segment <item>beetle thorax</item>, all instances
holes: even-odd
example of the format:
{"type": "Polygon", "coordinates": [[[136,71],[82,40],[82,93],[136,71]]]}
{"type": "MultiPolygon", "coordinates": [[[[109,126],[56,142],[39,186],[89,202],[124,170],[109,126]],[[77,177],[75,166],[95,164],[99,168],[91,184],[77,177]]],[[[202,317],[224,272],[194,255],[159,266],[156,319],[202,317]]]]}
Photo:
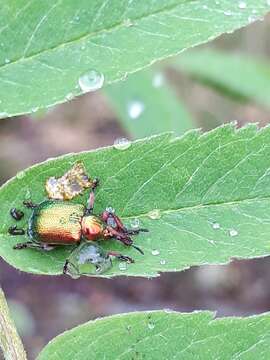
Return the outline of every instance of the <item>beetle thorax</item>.
{"type": "Polygon", "coordinates": [[[82,218],[82,234],[84,238],[91,241],[99,239],[103,237],[104,224],[103,223],[99,218],[93,215],[87,215],[82,218]]]}

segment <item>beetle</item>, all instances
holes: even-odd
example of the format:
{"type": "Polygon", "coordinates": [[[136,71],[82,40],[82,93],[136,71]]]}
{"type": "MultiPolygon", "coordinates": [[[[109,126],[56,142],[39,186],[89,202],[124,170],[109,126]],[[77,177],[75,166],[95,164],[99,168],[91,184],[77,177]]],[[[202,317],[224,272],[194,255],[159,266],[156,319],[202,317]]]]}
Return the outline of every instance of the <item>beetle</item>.
{"type": "MultiPolygon", "coordinates": [[[[96,243],[104,240],[115,239],[127,246],[131,246],[143,254],[143,251],[133,243],[132,236],[149,230],[141,228],[135,229],[127,229],[111,207],[106,208],[101,215],[95,215],[93,211],[95,198],[94,192],[99,183],[98,178],[92,181],[89,197],[86,206],[82,204],[77,204],[62,200],[49,199],[37,204],[28,200],[23,202],[24,206],[32,210],[32,213],[28,221],[28,226],[27,231],[14,225],[10,227],[8,231],[10,235],[28,235],[30,241],[16,244],[13,248],[17,250],[27,248],[31,248],[48,251],[60,246],[76,245],[76,247],[84,243],[89,243],[88,250],[88,254],[84,261],[96,266],[97,271],[101,272],[107,269],[112,257],[130,263],[134,263],[133,259],[120,253],[111,251],[106,252],[96,243]]],[[[10,210],[10,214],[16,221],[20,221],[24,215],[22,211],[15,208],[10,210]]],[[[67,274],[70,261],[68,258],[63,267],[63,273],[67,274]]],[[[80,251],[85,252],[85,246],[81,246],[79,252],[75,249],[76,253],[80,255],[80,251]]]]}

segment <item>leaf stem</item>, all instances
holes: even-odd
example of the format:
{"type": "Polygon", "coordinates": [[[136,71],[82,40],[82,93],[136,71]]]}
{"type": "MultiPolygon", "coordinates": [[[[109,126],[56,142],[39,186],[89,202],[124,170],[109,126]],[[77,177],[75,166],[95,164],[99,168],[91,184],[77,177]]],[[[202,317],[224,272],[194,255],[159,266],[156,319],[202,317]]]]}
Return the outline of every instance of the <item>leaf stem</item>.
{"type": "Polygon", "coordinates": [[[0,287],[0,345],[4,354],[5,360],[27,360],[26,353],[23,346],[22,342],[17,332],[14,322],[11,317],[5,296],[3,291],[0,287]]]}

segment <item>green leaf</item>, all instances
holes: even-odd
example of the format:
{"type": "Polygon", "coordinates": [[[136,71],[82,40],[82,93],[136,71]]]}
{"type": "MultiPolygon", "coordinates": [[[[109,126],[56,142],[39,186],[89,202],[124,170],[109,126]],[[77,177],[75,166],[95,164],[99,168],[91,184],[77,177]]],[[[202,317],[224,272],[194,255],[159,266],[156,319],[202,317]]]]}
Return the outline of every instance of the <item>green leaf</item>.
{"type": "Polygon", "coordinates": [[[83,324],[58,336],[47,345],[38,356],[37,360],[58,360],[62,358],[64,353],[65,360],[76,360],[87,359],[92,356],[96,359],[108,359],[112,360],[143,359],[152,360],[161,359],[165,360],[180,359],[198,359],[202,360],[219,359],[223,360],[266,359],[270,357],[270,334],[269,330],[270,324],[270,314],[266,313],[261,315],[243,318],[233,317],[214,319],[214,313],[208,312],[179,313],[168,311],[154,311],[150,312],[141,312],[112,316],[83,324]]]}
{"type": "Polygon", "coordinates": [[[193,127],[191,118],[184,106],[177,98],[166,82],[165,74],[158,70],[154,71],[147,70],[139,72],[130,76],[126,81],[117,83],[110,86],[105,89],[105,93],[108,97],[116,111],[119,115],[119,119],[125,130],[135,138],[145,137],[167,131],[173,131],[178,134],[182,134],[193,127]]]}
{"type": "Polygon", "coordinates": [[[251,58],[246,55],[230,54],[224,52],[212,50],[195,51],[187,52],[179,57],[173,64],[176,68],[186,72],[198,81],[219,91],[224,95],[230,96],[237,100],[248,101],[254,101],[266,107],[270,107],[270,63],[265,62],[251,58]]]}
{"type": "Polygon", "coordinates": [[[209,41],[223,33],[230,32],[248,24],[257,18],[265,15],[270,9],[266,0],[250,0],[244,9],[239,7],[239,3],[234,0],[221,0],[217,2],[210,0],[201,1],[185,0],[162,0],[149,2],[140,0],[133,1],[123,0],[115,1],[113,7],[111,2],[103,0],[60,1],[50,0],[44,1],[34,0],[26,2],[22,0],[14,1],[2,0],[0,15],[1,22],[0,37],[0,111],[2,117],[30,112],[41,107],[47,107],[64,101],[82,93],[77,83],[80,76],[93,70],[103,75],[107,84],[123,78],[128,74],[144,68],[156,61],[178,53],[188,48],[209,41]]]}
{"type": "MultiPolygon", "coordinates": [[[[121,274],[147,277],[156,276],[161,271],[179,271],[194,265],[225,263],[232,258],[252,258],[270,255],[270,126],[258,131],[254,124],[236,131],[233,125],[227,125],[201,135],[198,131],[193,130],[178,139],[169,134],[155,136],[132,143],[130,147],[123,151],[110,147],[80,154],[72,154],[37,165],[19,174],[0,189],[0,255],[10,264],[23,271],[47,274],[58,274],[62,272],[63,264],[68,254],[69,249],[60,249],[44,253],[34,250],[13,250],[12,246],[25,238],[8,236],[8,228],[14,223],[9,214],[10,208],[21,207],[24,199],[30,195],[35,204],[45,199],[44,183],[49,176],[62,176],[76,160],[82,160],[90,176],[100,178],[100,186],[97,191],[95,211],[98,215],[106,206],[113,206],[128,227],[134,218],[139,218],[141,227],[148,228],[150,232],[134,237],[135,243],[145,251],[144,257],[134,250],[109,240],[102,245],[107,249],[120,251],[134,258],[136,262],[128,266],[127,271],[121,271],[115,260],[113,268],[103,276],[112,276],[121,274]],[[155,209],[160,209],[160,218],[154,220],[151,212],[155,209]]],[[[75,198],[75,202],[86,203],[88,192],[82,197],[75,198]]],[[[25,227],[31,211],[27,210],[21,226],[25,227]]]]}

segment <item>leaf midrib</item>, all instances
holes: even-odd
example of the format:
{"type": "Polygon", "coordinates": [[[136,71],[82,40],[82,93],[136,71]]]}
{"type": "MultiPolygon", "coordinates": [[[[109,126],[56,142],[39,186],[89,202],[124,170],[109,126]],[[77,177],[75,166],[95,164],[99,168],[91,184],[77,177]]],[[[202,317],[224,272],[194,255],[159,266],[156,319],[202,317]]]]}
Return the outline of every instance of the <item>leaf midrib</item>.
{"type": "MultiPolygon", "coordinates": [[[[156,210],[157,209],[159,210],[161,214],[168,214],[172,213],[189,211],[206,208],[220,206],[227,206],[241,204],[256,201],[265,201],[270,200],[270,196],[266,197],[254,197],[236,200],[232,201],[224,202],[219,202],[204,204],[199,204],[191,206],[181,207],[183,208],[164,209],[160,209],[156,208],[152,210],[156,210]]],[[[151,210],[147,212],[141,214],[137,214],[126,216],[121,216],[122,219],[131,219],[135,217],[138,218],[149,217],[148,215],[151,210]]]]}
{"type": "MultiPolygon", "coordinates": [[[[9,62],[10,63],[0,65],[0,69],[3,69],[11,65],[14,65],[21,62],[26,62],[35,58],[42,54],[45,54],[66,46],[68,46],[74,43],[82,41],[87,38],[91,39],[96,36],[100,35],[104,33],[109,33],[119,28],[126,27],[125,24],[126,18],[124,20],[116,23],[112,26],[107,29],[103,29],[90,33],[86,33],[83,35],[73,39],[64,43],[58,44],[49,48],[35,53],[29,56],[21,57],[9,62]]],[[[188,2],[190,3],[198,1],[196,0],[187,0],[187,1],[179,4],[175,4],[170,6],[166,6],[161,9],[140,17],[135,17],[130,20],[134,21],[138,21],[143,20],[160,13],[166,13],[171,11],[180,6],[184,5],[188,2]]]]}

